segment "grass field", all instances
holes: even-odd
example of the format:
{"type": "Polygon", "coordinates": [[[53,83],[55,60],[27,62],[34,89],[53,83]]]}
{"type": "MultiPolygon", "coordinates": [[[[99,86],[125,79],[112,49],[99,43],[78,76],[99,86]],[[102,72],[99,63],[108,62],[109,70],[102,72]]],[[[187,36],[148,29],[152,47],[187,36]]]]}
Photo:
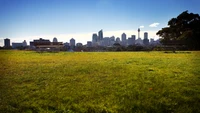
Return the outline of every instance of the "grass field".
{"type": "Polygon", "coordinates": [[[200,112],[200,52],[181,52],[175,53],[153,52],[72,52],[48,53],[38,53],[31,51],[6,51],[2,50],[0,53],[0,112],[3,113],[40,112],[56,113],[65,112],[69,113],[78,112],[95,112],[99,113],[112,112],[126,113],[137,112],[166,112],[183,113],[200,112]]]}

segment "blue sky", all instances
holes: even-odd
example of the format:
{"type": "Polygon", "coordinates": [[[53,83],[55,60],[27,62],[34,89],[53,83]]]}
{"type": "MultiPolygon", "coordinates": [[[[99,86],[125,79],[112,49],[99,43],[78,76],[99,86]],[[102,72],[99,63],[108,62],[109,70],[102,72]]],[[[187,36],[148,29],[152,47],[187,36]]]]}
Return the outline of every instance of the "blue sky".
{"type": "MultiPolygon", "coordinates": [[[[41,37],[52,40],[54,36],[57,37],[59,41],[67,42],[70,38],[74,38],[79,42],[85,43],[89,40],[91,40],[92,33],[97,32],[101,29],[105,32],[104,36],[110,37],[111,35],[115,35],[116,37],[120,37],[120,34],[124,32],[129,35],[133,34],[137,35],[136,31],[141,25],[141,33],[145,31],[149,32],[149,37],[156,38],[156,32],[163,27],[167,26],[167,22],[173,17],[175,17],[182,12],[186,10],[190,12],[196,13],[200,14],[200,0],[0,0],[0,46],[3,46],[3,38],[10,38],[12,42],[21,42],[26,39],[28,43],[31,39],[37,39],[41,37]]],[[[143,37],[143,34],[140,35],[143,37]]]]}

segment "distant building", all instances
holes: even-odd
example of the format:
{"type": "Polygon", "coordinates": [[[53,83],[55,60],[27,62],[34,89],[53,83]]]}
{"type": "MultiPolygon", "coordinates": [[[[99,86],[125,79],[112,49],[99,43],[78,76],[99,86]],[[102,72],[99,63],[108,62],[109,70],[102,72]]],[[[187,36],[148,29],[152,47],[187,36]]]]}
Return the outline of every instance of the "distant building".
{"type": "Polygon", "coordinates": [[[92,43],[96,43],[98,40],[98,36],[95,32],[92,36],[92,43]]]}
{"type": "Polygon", "coordinates": [[[87,47],[92,47],[92,42],[91,41],[87,41],[87,47]]]}
{"type": "Polygon", "coordinates": [[[71,38],[73,39],[70,39],[70,47],[75,47],[75,39],[71,38]]]}
{"type": "Polygon", "coordinates": [[[102,42],[102,46],[110,46],[111,44],[110,38],[108,37],[104,37],[102,42]]]}
{"type": "Polygon", "coordinates": [[[83,46],[83,44],[81,43],[77,43],[76,46],[79,47],[83,46]]]}
{"type": "Polygon", "coordinates": [[[4,38],[4,47],[10,47],[10,39],[6,38],[5,40],[4,38]]]}
{"type": "Polygon", "coordinates": [[[111,37],[110,38],[110,45],[113,45],[115,42],[115,37],[113,36],[111,37]]]}
{"type": "Polygon", "coordinates": [[[64,47],[65,49],[69,49],[70,47],[70,45],[67,41],[65,44],[64,42],[64,47]]]}
{"type": "Polygon", "coordinates": [[[128,45],[134,45],[134,38],[128,38],[128,45]]]}
{"type": "Polygon", "coordinates": [[[144,39],[148,39],[148,33],[146,31],[144,34],[144,39]]]}
{"type": "Polygon", "coordinates": [[[98,41],[104,40],[103,39],[103,30],[100,30],[98,33],[98,41]]]}
{"type": "Polygon", "coordinates": [[[12,44],[12,48],[17,49],[15,48],[22,47],[26,47],[27,45],[26,40],[25,40],[21,43],[17,43],[13,42],[12,44]]]}
{"type": "Polygon", "coordinates": [[[67,42],[63,44],[65,45],[63,46],[69,46],[71,45],[67,42]]]}
{"type": "Polygon", "coordinates": [[[120,38],[118,36],[116,39],[116,43],[120,43],[120,38]]]}
{"type": "Polygon", "coordinates": [[[37,40],[30,41],[30,46],[34,46],[43,45],[50,45],[51,44],[50,40],[48,40],[40,38],[41,39],[37,40]]]}
{"type": "Polygon", "coordinates": [[[122,45],[125,46],[127,45],[126,34],[124,32],[121,36],[122,41],[122,45]]]}
{"type": "Polygon", "coordinates": [[[148,33],[146,32],[145,31],[144,36],[143,44],[147,46],[148,45],[149,45],[148,33]]]}
{"type": "Polygon", "coordinates": [[[40,38],[39,40],[34,40],[30,42],[30,48],[34,48],[38,49],[36,48],[43,49],[47,48],[52,49],[59,49],[63,47],[63,43],[61,42],[50,42],[50,40],[48,40],[40,38]]]}
{"type": "Polygon", "coordinates": [[[135,35],[131,35],[131,38],[133,38],[133,46],[136,42],[136,36],[135,35]]]}
{"type": "Polygon", "coordinates": [[[153,44],[154,43],[154,39],[152,38],[150,38],[150,44],[153,44]]]}
{"type": "Polygon", "coordinates": [[[139,37],[136,41],[136,44],[139,45],[143,45],[143,40],[140,38],[139,37]]]}
{"type": "Polygon", "coordinates": [[[115,37],[113,36],[111,37],[110,38],[111,41],[115,41],[115,37]]]}
{"type": "Polygon", "coordinates": [[[27,43],[25,39],[22,43],[25,48],[27,45],[27,43]]]}
{"type": "Polygon", "coordinates": [[[53,42],[58,42],[58,41],[56,37],[54,37],[53,40],[53,42]]]}
{"type": "Polygon", "coordinates": [[[23,47],[23,43],[17,43],[13,42],[12,44],[12,48],[15,49],[18,47],[23,47]]]}

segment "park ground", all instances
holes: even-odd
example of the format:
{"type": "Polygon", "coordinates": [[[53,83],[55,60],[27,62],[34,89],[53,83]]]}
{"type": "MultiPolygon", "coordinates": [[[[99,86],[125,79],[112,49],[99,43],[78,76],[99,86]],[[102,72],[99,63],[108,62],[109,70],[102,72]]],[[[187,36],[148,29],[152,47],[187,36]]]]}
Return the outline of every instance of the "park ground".
{"type": "Polygon", "coordinates": [[[0,112],[4,113],[40,112],[57,113],[64,112],[68,113],[79,112],[87,112],[104,113],[109,112],[113,113],[150,112],[174,112],[183,113],[200,112],[200,52],[196,51],[179,51],[175,53],[169,52],[97,52],[70,52],[48,53],[47,52],[39,53],[32,51],[2,50],[0,52],[0,112]]]}

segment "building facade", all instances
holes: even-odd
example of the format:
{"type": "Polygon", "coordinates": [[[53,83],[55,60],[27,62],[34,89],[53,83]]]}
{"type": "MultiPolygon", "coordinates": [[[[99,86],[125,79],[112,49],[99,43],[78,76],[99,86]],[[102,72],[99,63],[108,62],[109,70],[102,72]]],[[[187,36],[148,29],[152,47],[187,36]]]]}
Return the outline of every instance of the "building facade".
{"type": "Polygon", "coordinates": [[[124,32],[121,36],[122,42],[122,46],[126,46],[127,45],[126,34],[124,32]]]}
{"type": "Polygon", "coordinates": [[[103,30],[100,30],[98,33],[98,41],[104,40],[103,39],[103,30]]]}
{"type": "Polygon", "coordinates": [[[92,43],[96,43],[98,40],[98,36],[95,32],[92,36],[92,43]]]}
{"type": "Polygon", "coordinates": [[[144,38],[143,43],[145,46],[149,45],[148,33],[146,31],[144,34],[144,38]]]}
{"type": "Polygon", "coordinates": [[[73,39],[70,39],[70,45],[71,47],[75,47],[75,39],[71,38],[73,39]]]}
{"type": "Polygon", "coordinates": [[[10,39],[6,38],[5,40],[4,38],[4,47],[10,47],[10,39]]]}

